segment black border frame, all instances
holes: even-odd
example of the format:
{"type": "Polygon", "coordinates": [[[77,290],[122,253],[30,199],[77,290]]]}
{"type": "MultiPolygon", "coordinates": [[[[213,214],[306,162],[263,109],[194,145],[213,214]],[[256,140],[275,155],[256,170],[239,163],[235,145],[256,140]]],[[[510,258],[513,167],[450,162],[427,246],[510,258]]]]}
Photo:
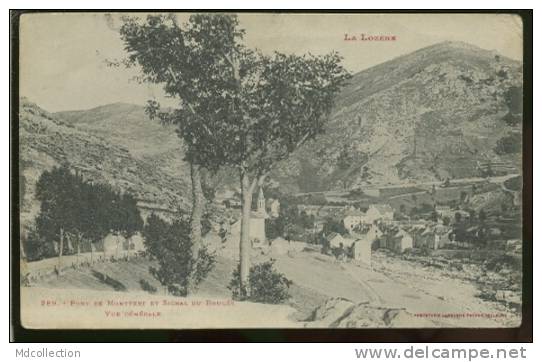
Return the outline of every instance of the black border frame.
{"type": "Polygon", "coordinates": [[[533,245],[532,154],[533,133],[532,106],[532,60],[533,56],[532,9],[514,10],[485,9],[481,10],[466,9],[438,10],[425,9],[417,10],[255,10],[245,9],[241,10],[155,9],[132,10],[128,9],[42,10],[30,10],[10,9],[10,277],[10,342],[195,342],[413,342],[533,342],[533,336],[533,245]],[[523,97],[523,287],[522,324],[517,328],[485,328],[475,329],[461,328],[439,329],[214,329],[192,330],[126,330],[86,330],[82,329],[64,330],[26,329],[21,325],[20,314],[20,289],[19,196],[19,62],[19,20],[21,15],[31,13],[74,12],[217,12],[298,13],[465,13],[514,14],[520,16],[523,22],[523,74],[524,78],[523,97]]]}

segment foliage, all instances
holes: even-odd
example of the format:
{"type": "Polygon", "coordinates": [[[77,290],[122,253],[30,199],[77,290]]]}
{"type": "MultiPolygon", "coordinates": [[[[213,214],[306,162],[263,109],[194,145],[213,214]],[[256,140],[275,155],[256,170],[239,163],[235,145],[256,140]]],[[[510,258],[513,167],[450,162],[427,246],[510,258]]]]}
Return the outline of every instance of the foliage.
{"type": "Polygon", "coordinates": [[[151,294],[155,294],[157,292],[157,288],[155,287],[146,280],[144,279],[140,279],[139,282],[141,289],[151,294]]]}
{"type": "Polygon", "coordinates": [[[523,91],[522,87],[515,86],[511,86],[505,91],[504,98],[507,105],[511,114],[516,115],[521,114],[523,110],[523,91]]]}
{"type": "Polygon", "coordinates": [[[417,219],[421,217],[430,217],[428,218],[434,217],[433,211],[434,212],[435,211],[434,206],[431,205],[427,203],[423,203],[417,207],[413,207],[410,211],[410,217],[414,219],[417,219]]]}
{"type": "Polygon", "coordinates": [[[140,66],[143,72],[142,81],[162,84],[166,93],[179,100],[179,108],[163,111],[155,100],[148,103],[147,112],[151,118],[159,118],[163,123],[176,124],[178,133],[188,146],[185,153],[187,161],[215,171],[224,166],[231,166],[239,171],[244,208],[241,229],[241,248],[242,280],[246,283],[248,276],[248,226],[252,195],[257,183],[261,184],[273,165],[289,156],[294,150],[323,132],[337,93],[350,74],[340,65],[341,58],[336,52],[321,56],[307,55],[288,55],[277,52],[267,55],[248,49],[243,43],[244,30],[240,29],[237,16],[230,14],[194,14],[181,26],[174,15],[149,15],[142,23],[136,18],[126,18],[120,32],[128,57],[126,64],[140,66]]]}
{"type": "Polygon", "coordinates": [[[516,191],[518,191],[522,189],[523,185],[523,180],[522,176],[518,176],[509,179],[504,182],[504,186],[509,189],[516,191]]]}
{"type": "Polygon", "coordinates": [[[484,265],[487,270],[498,272],[504,269],[508,269],[518,271],[520,271],[522,267],[521,259],[514,256],[506,254],[494,256],[485,261],[484,265]]]}
{"type": "Polygon", "coordinates": [[[35,228],[31,229],[23,240],[23,245],[26,256],[28,261],[34,261],[55,256],[55,251],[52,243],[48,242],[43,242],[35,228]]]}
{"type": "Polygon", "coordinates": [[[341,151],[340,152],[336,162],[337,162],[337,167],[341,170],[345,170],[349,169],[354,162],[354,156],[352,150],[349,149],[348,145],[344,145],[341,151]]]}
{"type": "Polygon", "coordinates": [[[481,224],[485,223],[486,219],[487,219],[487,215],[485,211],[482,209],[480,209],[478,216],[479,221],[481,224]]]}
{"type": "Polygon", "coordinates": [[[518,126],[522,120],[522,118],[521,114],[514,114],[510,112],[509,112],[503,117],[503,121],[509,126],[513,126],[511,127],[518,126]]]}
{"type": "Polygon", "coordinates": [[[158,102],[149,102],[148,114],[167,123],[175,124],[188,147],[186,156],[188,160],[212,169],[227,165],[243,168],[245,173],[257,176],[267,172],[275,162],[287,158],[297,147],[324,131],[323,125],[333,105],[335,95],[349,75],[339,63],[341,59],[336,52],[321,56],[307,56],[287,55],[276,52],[270,56],[246,48],[242,43],[244,30],[240,29],[237,16],[228,14],[196,14],[191,16],[186,24],[179,25],[173,16],[149,15],[142,24],[137,18],[127,18],[120,31],[128,56],[126,63],[130,65],[138,64],[143,70],[142,80],[162,84],[166,93],[179,99],[180,109],[161,111],[158,102]]]}
{"type": "Polygon", "coordinates": [[[284,302],[290,298],[288,288],[294,283],[285,277],[285,275],[277,271],[274,266],[275,260],[271,260],[258,264],[254,265],[250,268],[248,289],[250,287],[250,294],[248,295],[247,291],[240,287],[240,264],[233,274],[232,279],[228,287],[232,292],[233,299],[238,300],[247,300],[260,303],[277,304],[284,302]]]}
{"type": "Polygon", "coordinates": [[[329,203],[324,194],[322,193],[318,193],[316,194],[310,194],[302,196],[297,197],[297,201],[299,204],[316,205],[328,205],[329,203]]]}
{"type": "Polygon", "coordinates": [[[280,217],[276,218],[267,219],[265,223],[265,228],[266,236],[271,240],[275,239],[279,237],[284,237],[285,229],[286,226],[284,222],[284,218],[280,217]]]}
{"type": "Polygon", "coordinates": [[[283,195],[279,195],[280,205],[280,213],[277,218],[266,220],[266,235],[271,239],[282,237],[288,240],[306,241],[308,236],[306,231],[312,229],[314,225],[315,219],[314,215],[309,215],[304,211],[299,211],[295,201],[283,195]]]}
{"type": "MultiPolygon", "coordinates": [[[[86,241],[91,242],[97,242],[103,239],[109,232],[116,232],[127,238],[142,228],[143,224],[135,199],[129,194],[123,194],[113,191],[110,185],[87,183],[81,175],[72,173],[66,165],[42,173],[36,185],[36,197],[41,202],[40,211],[36,219],[36,230],[27,242],[28,246],[26,251],[34,258],[40,258],[50,256],[50,247],[42,245],[42,243],[50,245],[60,240],[61,235],[70,241],[74,240],[78,248],[86,241]]],[[[69,249],[70,244],[66,241],[63,248],[63,253],[69,253],[74,251],[69,249]]]]}
{"type": "Polygon", "coordinates": [[[319,167],[312,164],[308,158],[306,159],[301,159],[299,163],[300,168],[299,175],[297,179],[297,186],[301,192],[308,192],[322,190],[321,180],[319,177],[315,177],[317,174],[319,167]]]}
{"type": "Polygon", "coordinates": [[[334,232],[343,235],[345,235],[349,233],[342,222],[334,219],[332,218],[327,218],[323,226],[323,232],[326,236],[334,232]]]}
{"type": "Polygon", "coordinates": [[[522,152],[522,143],[521,134],[517,133],[512,133],[506,136],[505,136],[498,140],[495,148],[495,152],[499,155],[512,154],[516,154],[522,152]]]}
{"type": "Polygon", "coordinates": [[[92,270],[92,275],[102,283],[112,288],[116,291],[126,291],[127,289],[125,285],[119,281],[110,277],[108,275],[95,270],[92,270]]]}
{"type": "Polygon", "coordinates": [[[183,220],[176,220],[172,223],[167,222],[152,213],[147,220],[147,223],[143,230],[143,235],[148,253],[152,258],[157,260],[159,265],[158,268],[151,267],[150,271],[168,290],[171,294],[179,296],[186,296],[191,286],[197,286],[208,274],[215,264],[215,256],[209,253],[207,249],[203,247],[199,249],[197,258],[192,255],[192,242],[190,238],[190,228],[188,223],[183,220]]]}

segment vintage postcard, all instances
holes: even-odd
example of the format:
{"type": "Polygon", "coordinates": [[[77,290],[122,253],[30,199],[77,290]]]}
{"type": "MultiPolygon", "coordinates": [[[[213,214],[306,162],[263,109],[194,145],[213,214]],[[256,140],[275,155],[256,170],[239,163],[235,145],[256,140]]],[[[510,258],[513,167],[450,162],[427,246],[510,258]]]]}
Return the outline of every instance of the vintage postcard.
{"type": "Polygon", "coordinates": [[[198,13],[24,12],[19,19],[19,118],[13,121],[19,132],[20,241],[20,314],[22,326],[31,329],[401,328],[517,328],[522,322],[522,248],[532,242],[522,238],[523,25],[521,17],[512,14],[198,13]]]}

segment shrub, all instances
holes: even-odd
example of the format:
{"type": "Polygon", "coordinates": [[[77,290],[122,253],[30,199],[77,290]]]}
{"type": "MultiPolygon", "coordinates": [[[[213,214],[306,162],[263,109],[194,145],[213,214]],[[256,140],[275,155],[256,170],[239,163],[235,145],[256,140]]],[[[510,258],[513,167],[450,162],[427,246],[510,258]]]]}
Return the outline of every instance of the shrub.
{"type": "Polygon", "coordinates": [[[54,246],[52,242],[43,242],[35,228],[34,228],[26,233],[22,233],[21,237],[24,250],[26,257],[28,261],[34,261],[52,257],[56,256],[57,254],[54,249],[54,246]]]}
{"type": "Polygon", "coordinates": [[[260,303],[279,304],[289,299],[289,288],[292,284],[292,281],[286,278],[284,274],[278,272],[274,267],[275,260],[271,260],[251,266],[249,274],[249,287],[250,293],[247,297],[247,291],[240,288],[240,264],[234,272],[228,288],[232,291],[233,300],[247,300],[260,303]]]}
{"type": "Polygon", "coordinates": [[[144,279],[140,279],[139,282],[141,289],[151,294],[155,294],[157,292],[157,288],[155,287],[146,280],[144,279]]]}
{"type": "Polygon", "coordinates": [[[192,281],[193,279],[195,285],[199,285],[207,276],[214,266],[216,262],[216,256],[214,253],[210,253],[208,249],[204,246],[199,249],[198,256],[196,260],[196,264],[195,269],[192,276],[192,281]]]}
{"type": "Polygon", "coordinates": [[[521,259],[507,254],[504,254],[491,257],[485,262],[485,268],[488,270],[497,272],[503,269],[508,269],[518,271],[520,271],[522,267],[521,263],[521,259]]]}
{"type": "Polygon", "coordinates": [[[517,133],[513,133],[498,140],[496,146],[494,150],[496,154],[500,155],[513,154],[520,153],[522,149],[522,142],[521,135],[517,133]]]}
{"type": "Polygon", "coordinates": [[[159,262],[157,268],[152,267],[149,269],[151,273],[162,285],[166,286],[170,293],[177,296],[185,296],[191,291],[188,289],[195,289],[200,282],[203,281],[215,264],[215,255],[210,253],[205,247],[200,248],[197,256],[194,258],[192,254],[192,242],[189,235],[190,231],[189,224],[183,220],[177,220],[172,223],[167,222],[153,214],[148,219],[145,227],[143,233],[147,250],[150,256],[159,262]]]}
{"type": "Polygon", "coordinates": [[[87,181],[78,173],[65,166],[54,168],[50,171],[44,171],[36,184],[35,193],[36,199],[40,201],[40,209],[35,221],[35,231],[26,242],[25,249],[30,259],[35,260],[51,256],[51,249],[53,245],[63,239],[62,253],[66,255],[75,253],[74,249],[68,246],[73,243],[87,246],[87,242],[97,242],[105,237],[112,231],[120,234],[127,238],[140,230],[143,225],[136,199],[129,194],[123,194],[116,191],[108,184],[95,184],[87,181]]]}
{"type": "Polygon", "coordinates": [[[106,274],[105,274],[93,269],[91,272],[93,276],[97,279],[102,283],[108,286],[113,288],[116,291],[126,291],[127,289],[125,285],[119,281],[115,279],[112,278],[106,274]]]}

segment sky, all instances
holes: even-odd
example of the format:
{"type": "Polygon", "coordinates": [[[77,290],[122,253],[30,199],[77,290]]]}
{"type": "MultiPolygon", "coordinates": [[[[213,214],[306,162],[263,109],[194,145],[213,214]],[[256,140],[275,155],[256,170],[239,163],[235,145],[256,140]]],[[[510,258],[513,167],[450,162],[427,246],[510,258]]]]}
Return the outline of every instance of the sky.
{"type": "MultiPolygon", "coordinates": [[[[266,54],[275,51],[299,54],[312,53],[317,55],[337,51],[344,57],[343,64],[350,72],[355,73],[396,57],[444,41],[463,41],[517,60],[522,59],[522,25],[519,16],[488,14],[257,14],[243,13],[239,15],[241,27],[246,30],[245,42],[249,47],[259,49],[266,54]],[[360,34],[373,35],[396,36],[396,41],[359,41],[360,34]],[[357,41],[345,41],[345,33],[350,38],[356,35],[357,41]]],[[[159,86],[139,83],[133,79],[138,73],[138,69],[109,68],[106,61],[123,58],[125,54],[118,33],[121,14],[87,13],[50,13],[46,14],[26,14],[21,17],[20,34],[20,94],[50,112],[69,110],[86,109],[117,102],[144,104],[148,99],[155,98],[165,105],[173,105],[172,101],[165,98],[159,86]]],[[[180,22],[187,18],[188,14],[178,14],[180,22]]]]}

